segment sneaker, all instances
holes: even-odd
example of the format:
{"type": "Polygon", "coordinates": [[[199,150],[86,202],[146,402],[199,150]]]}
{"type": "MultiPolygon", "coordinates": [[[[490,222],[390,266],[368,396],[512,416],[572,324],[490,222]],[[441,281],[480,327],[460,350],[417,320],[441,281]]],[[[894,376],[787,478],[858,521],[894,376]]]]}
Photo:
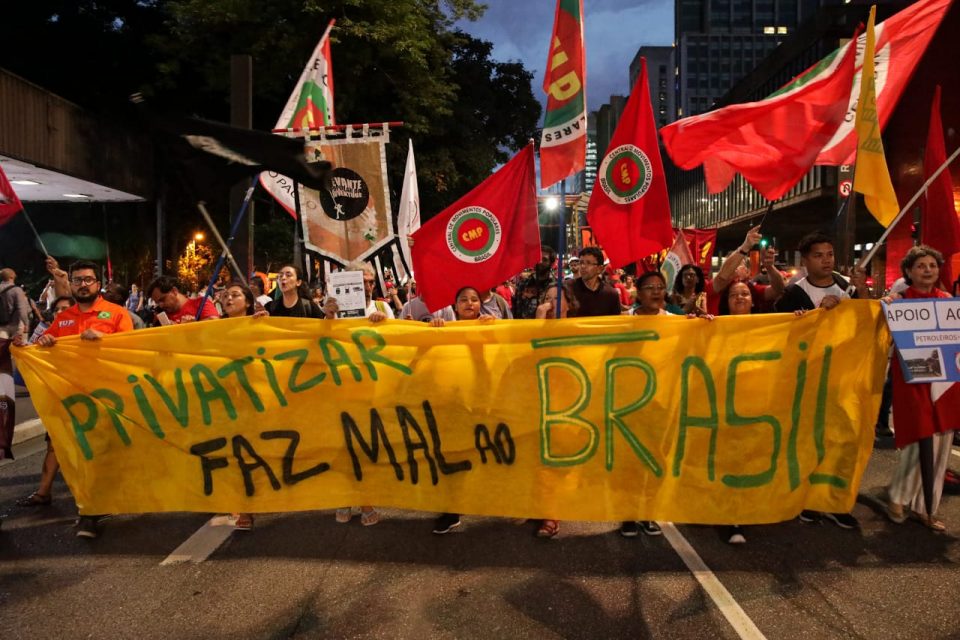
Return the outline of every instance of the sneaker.
{"type": "Polygon", "coordinates": [[[816,523],[820,522],[821,518],[820,513],[815,511],[809,510],[803,510],[798,517],[801,522],[808,523],[816,523]]]}
{"type": "Polygon", "coordinates": [[[639,525],[644,534],[651,536],[658,536],[662,535],[662,531],[660,526],[654,521],[640,521],[639,525]]]}
{"type": "Polygon", "coordinates": [[[638,536],[639,532],[639,527],[637,521],[623,521],[620,528],[620,535],[629,538],[638,536]]]}
{"type": "Polygon", "coordinates": [[[859,527],[859,522],[855,517],[848,513],[825,513],[825,517],[841,528],[849,530],[859,527]]]}
{"type": "Polygon", "coordinates": [[[460,516],[457,514],[448,514],[444,514],[436,519],[433,531],[434,534],[441,535],[446,534],[461,526],[460,516]]]}
{"type": "Polygon", "coordinates": [[[98,528],[97,524],[99,519],[97,516],[80,516],[77,522],[76,527],[77,527],[76,536],[86,538],[93,539],[98,537],[98,528]]]}
{"type": "Polygon", "coordinates": [[[746,544],[746,539],[742,532],[742,529],[738,526],[732,526],[727,529],[727,540],[729,544],[746,544]]]}

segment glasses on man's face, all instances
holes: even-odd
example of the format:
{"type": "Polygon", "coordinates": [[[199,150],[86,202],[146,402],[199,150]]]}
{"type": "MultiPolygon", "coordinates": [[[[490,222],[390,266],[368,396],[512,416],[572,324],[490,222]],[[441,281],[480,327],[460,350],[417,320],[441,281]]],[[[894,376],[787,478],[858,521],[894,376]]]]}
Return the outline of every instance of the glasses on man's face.
{"type": "Polygon", "coordinates": [[[663,285],[658,285],[653,284],[649,285],[644,285],[640,287],[641,290],[649,292],[661,292],[666,290],[666,287],[663,285]]]}
{"type": "Polygon", "coordinates": [[[95,277],[91,276],[84,277],[74,277],[69,280],[74,285],[79,286],[90,285],[95,283],[99,280],[95,277]]]}

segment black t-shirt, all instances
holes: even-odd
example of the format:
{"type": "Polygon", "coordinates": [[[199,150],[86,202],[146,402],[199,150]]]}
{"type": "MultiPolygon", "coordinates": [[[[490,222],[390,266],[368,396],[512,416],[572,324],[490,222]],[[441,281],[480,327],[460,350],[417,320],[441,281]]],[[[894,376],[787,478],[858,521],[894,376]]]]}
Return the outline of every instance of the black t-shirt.
{"type": "Polygon", "coordinates": [[[297,303],[292,307],[285,307],[282,300],[284,299],[280,298],[267,304],[266,309],[271,317],[300,317],[319,318],[321,319],[325,317],[319,306],[315,302],[302,299],[298,299],[297,303]]]}
{"type": "Polygon", "coordinates": [[[620,296],[616,289],[604,282],[596,291],[589,289],[583,282],[581,278],[577,278],[573,284],[573,291],[579,303],[579,308],[577,312],[578,317],[617,315],[621,315],[620,296]]]}

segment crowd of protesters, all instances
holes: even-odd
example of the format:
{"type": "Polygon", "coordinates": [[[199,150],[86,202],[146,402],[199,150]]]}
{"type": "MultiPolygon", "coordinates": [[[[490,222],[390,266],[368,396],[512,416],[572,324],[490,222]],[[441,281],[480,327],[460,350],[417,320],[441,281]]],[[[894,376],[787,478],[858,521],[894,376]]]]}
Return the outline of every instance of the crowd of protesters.
{"type": "MultiPolygon", "coordinates": [[[[383,275],[381,296],[378,274],[368,263],[351,267],[362,272],[366,303],[365,315],[373,324],[398,319],[427,322],[435,327],[466,320],[544,319],[628,314],[642,316],[680,315],[710,322],[715,316],[786,312],[799,316],[813,309],[831,309],[849,299],[870,297],[865,272],[855,268],[848,278],[837,273],[832,238],[817,232],[804,237],[798,246],[802,269],[790,278],[777,267],[774,248],[761,248],[759,269],[751,271],[750,257],[762,239],[758,228],[752,228],[711,279],[697,265],[682,266],[671,288],[661,271],[640,271],[634,274],[608,269],[601,248],[585,247],[567,261],[559,289],[556,252],[545,246],[540,262],[492,289],[461,288],[447,307],[431,312],[423,302],[414,279],[399,285],[388,269],[383,275]]],[[[159,277],[140,290],[102,282],[99,264],[77,261],[64,272],[53,258],[46,259],[51,280],[38,301],[31,301],[15,283],[16,275],[11,269],[0,269],[0,338],[16,338],[16,343],[53,347],[61,336],[80,335],[81,339],[96,340],[107,334],[153,326],[247,316],[299,317],[331,320],[337,317],[338,303],[319,286],[310,286],[298,266],[283,265],[273,284],[258,275],[246,282],[235,280],[219,285],[211,298],[183,290],[175,277],[159,277]]],[[[894,359],[876,428],[878,436],[891,436],[887,421],[892,403],[900,458],[889,492],[888,518],[899,525],[912,515],[934,532],[947,528],[935,512],[944,491],[957,492],[957,478],[947,468],[959,412],[938,412],[932,405],[929,384],[906,384],[894,359]],[[921,482],[921,477],[936,474],[936,482],[921,482]]],[[[927,246],[911,248],[901,263],[903,278],[883,299],[951,297],[938,282],[943,256],[927,246]]],[[[37,491],[17,502],[22,507],[48,506],[58,466],[50,438],[37,491]]],[[[336,510],[336,522],[347,523],[358,513],[363,526],[376,525],[380,517],[374,506],[346,507],[336,510]]],[[[803,510],[798,519],[810,523],[825,519],[845,529],[855,529],[859,522],[850,514],[823,514],[803,510]]],[[[626,537],[662,535],[657,522],[621,522],[620,533],[626,537]]],[[[460,514],[444,513],[435,521],[434,534],[445,534],[461,526],[460,514]]],[[[84,515],[78,521],[77,536],[97,537],[99,516],[84,515]]],[[[560,522],[549,519],[537,522],[536,535],[547,539],[559,534],[560,522]]],[[[725,535],[732,545],[747,541],[742,527],[730,527],[725,535]]],[[[247,531],[254,525],[251,514],[233,514],[236,528],[247,531]]]]}

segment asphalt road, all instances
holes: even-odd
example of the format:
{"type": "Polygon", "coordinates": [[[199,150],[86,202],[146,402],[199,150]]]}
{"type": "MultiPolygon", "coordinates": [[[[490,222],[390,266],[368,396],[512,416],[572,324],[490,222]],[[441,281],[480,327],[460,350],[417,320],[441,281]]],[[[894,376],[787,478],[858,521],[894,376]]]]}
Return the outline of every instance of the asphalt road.
{"type": "MultiPolygon", "coordinates": [[[[64,485],[58,482],[53,506],[40,509],[19,509],[12,503],[35,488],[42,454],[35,453],[0,467],[0,638],[16,638],[652,638],[959,638],[960,630],[960,546],[954,533],[934,534],[913,522],[893,526],[882,515],[880,501],[896,457],[892,450],[876,450],[854,511],[863,528],[847,532],[829,524],[788,523],[747,528],[748,544],[732,547],[713,527],[677,526],[707,568],[706,581],[713,577],[723,587],[705,590],[666,537],[622,539],[615,523],[564,523],[558,539],[535,539],[532,525],[501,519],[465,517],[461,531],[442,537],[430,535],[433,515],[385,510],[383,522],[374,527],[335,524],[331,511],[259,516],[251,533],[216,528],[227,540],[203,562],[160,564],[210,518],[203,514],[169,514],[113,517],[102,524],[102,536],[93,542],[74,537],[74,505],[64,485]]],[[[960,498],[947,496],[941,512],[951,531],[960,533],[960,498]]],[[[960,451],[956,450],[951,467],[960,470],[960,451]]]]}

